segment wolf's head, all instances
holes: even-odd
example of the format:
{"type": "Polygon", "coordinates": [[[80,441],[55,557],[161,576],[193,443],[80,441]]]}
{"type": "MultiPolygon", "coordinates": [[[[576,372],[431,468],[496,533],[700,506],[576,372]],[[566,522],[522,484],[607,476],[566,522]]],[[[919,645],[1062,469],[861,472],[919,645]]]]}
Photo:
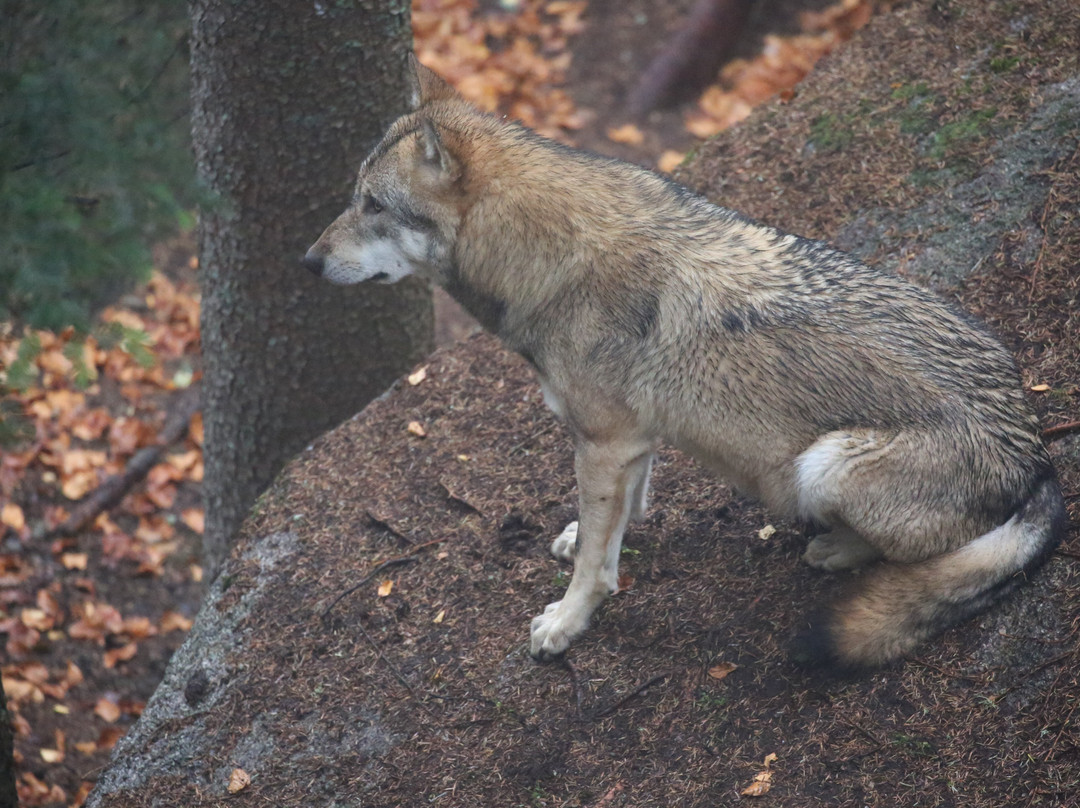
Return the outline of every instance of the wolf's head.
{"type": "Polygon", "coordinates": [[[360,167],[351,205],[330,225],[303,258],[303,265],[315,274],[340,285],[372,280],[390,284],[413,273],[437,281],[450,271],[452,248],[463,209],[462,167],[446,145],[433,115],[456,107],[467,108],[466,102],[442,79],[411,56],[412,100],[413,111],[398,119],[360,167]]]}

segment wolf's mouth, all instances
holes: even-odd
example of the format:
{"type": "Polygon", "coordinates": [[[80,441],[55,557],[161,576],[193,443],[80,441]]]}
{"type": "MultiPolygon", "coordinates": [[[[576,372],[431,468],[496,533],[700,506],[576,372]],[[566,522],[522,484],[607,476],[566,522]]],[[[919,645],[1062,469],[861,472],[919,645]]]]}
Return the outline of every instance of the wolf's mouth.
{"type": "Polygon", "coordinates": [[[389,277],[387,273],[381,271],[372,275],[368,280],[371,281],[377,282],[385,280],[389,277]]]}

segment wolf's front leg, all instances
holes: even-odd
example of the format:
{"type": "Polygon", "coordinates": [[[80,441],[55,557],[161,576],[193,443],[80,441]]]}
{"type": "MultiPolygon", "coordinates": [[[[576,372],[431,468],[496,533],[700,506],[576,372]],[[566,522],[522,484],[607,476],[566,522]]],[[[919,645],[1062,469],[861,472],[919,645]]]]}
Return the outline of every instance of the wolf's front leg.
{"type": "MultiPolygon", "coordinates": [[[[605,597],[618,587],[618,565],[623,534],[631,512],[640,507],[651,463],[653,445],[636,440],[606,442],[601,444],[582,441],[578,444],[575,460],[580,502],[579,519],[575,536],[574,573],[564,598],[548,606],[542,614],[533,619],[531,627],[531,655],[540,660],[551,659],[566,650],[572,640],[584,631],[594,610],[605,597]]],[[[568,530],[556,542],[569,543],[568,530]]],[[[569,554],[569,547],[564,547],[563,553],[569,554]]]]}
{"type": "MultiPolygon", "coordinates": [[[[649,480],[655,454],[650,453],[644,461],[644,466],[638,477],[631,494],[629,520],[636,521],[643,519],[647,509],[649,480]]],[[[569,523],[553,542],[549,551],[558,559],[565,561],[573,562],[577,550],[578,520],[569,523]]]]}

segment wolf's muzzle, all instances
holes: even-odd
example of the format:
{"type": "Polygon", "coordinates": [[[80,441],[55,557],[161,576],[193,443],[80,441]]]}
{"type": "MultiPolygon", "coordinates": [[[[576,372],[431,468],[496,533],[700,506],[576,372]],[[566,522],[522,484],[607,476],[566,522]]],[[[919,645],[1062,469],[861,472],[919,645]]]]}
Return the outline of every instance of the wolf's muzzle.
{"type": "Polygon", "coordinates": [[[301,260],[302,265],[317,277],[321,277],[324,270],[324,257],[315,253],[311,250],[309,250],[301,260]]]}

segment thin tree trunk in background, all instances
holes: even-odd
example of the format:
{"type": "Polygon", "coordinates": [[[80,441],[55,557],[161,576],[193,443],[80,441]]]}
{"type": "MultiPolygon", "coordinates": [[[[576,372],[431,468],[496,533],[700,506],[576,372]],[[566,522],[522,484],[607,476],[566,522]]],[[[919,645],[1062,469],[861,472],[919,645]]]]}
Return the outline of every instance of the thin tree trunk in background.
{"type": "Polygon", "coordinates": [[[688,13],[684,22],[646,69],[627,96],[627,111],[633,117],[642,117],[654,109],[672,105],[695,95],[717,79],[718,72],[735,47],[749,17],[754,0],[698,0],[688,13]]]}
{"type": "Polygon", "coordinates": [[[339,288],[310,276],[298,263],[305,250],[346,206],[358,166],[390,121],[404,111],[406,100],[406,59],[412,47],[408,0],[192,0],[192,123],[199,176],[216,199],[201,215],[199,239],[202,295],[205,451],[205,564],[215,574],[251,505],[287,460],[319,434],[357,411],[432,348],[431,291],[415,280],[389,287],[366,285],[339,288]]]}

